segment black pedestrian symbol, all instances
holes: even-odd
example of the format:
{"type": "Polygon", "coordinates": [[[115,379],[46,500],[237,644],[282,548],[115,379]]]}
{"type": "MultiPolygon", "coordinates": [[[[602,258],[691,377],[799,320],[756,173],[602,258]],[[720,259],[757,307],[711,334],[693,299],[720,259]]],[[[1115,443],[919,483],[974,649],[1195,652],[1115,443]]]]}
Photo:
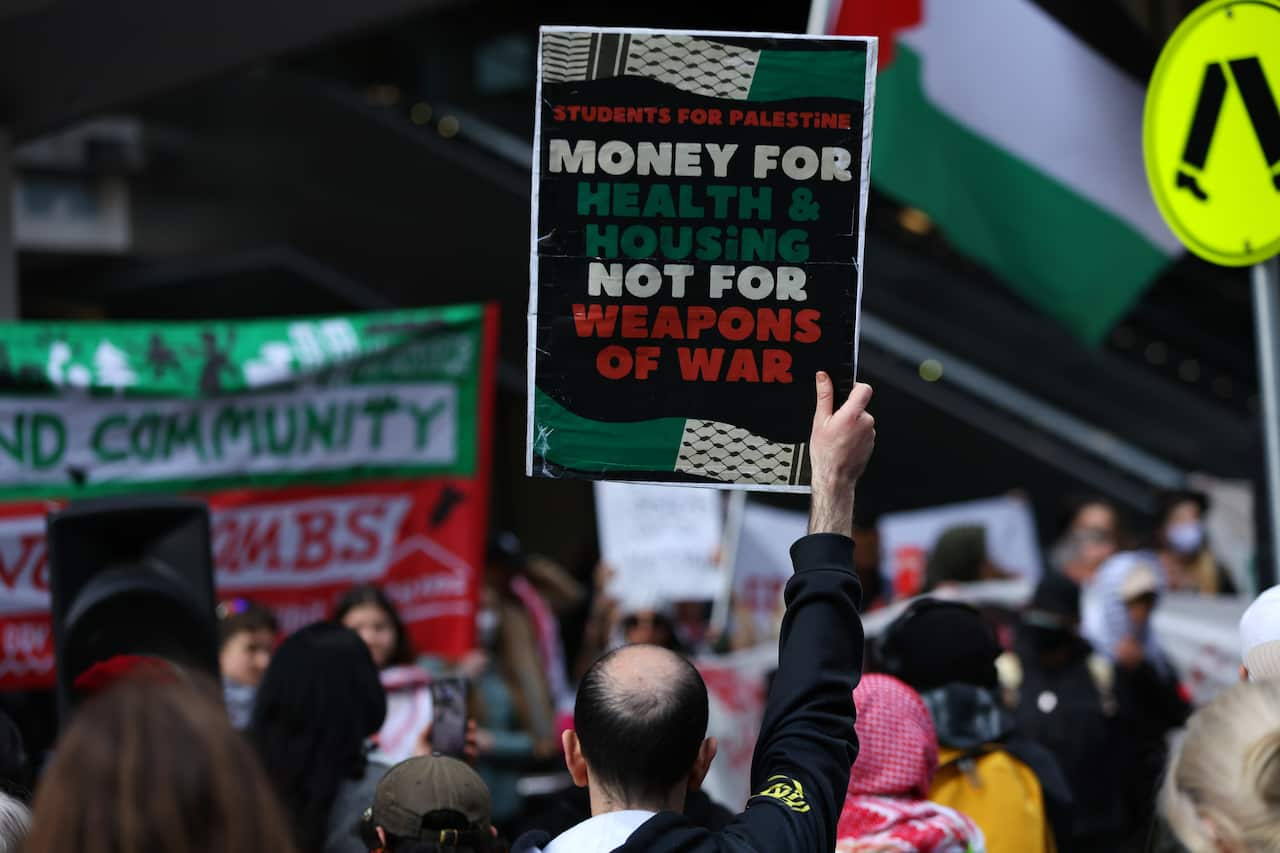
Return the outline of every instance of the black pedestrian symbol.
{"type": "Polygon", "coordinates": [[[206,329],[200,335],[202,346],[201,356],[204,360],[200,376],[200,388],[202,395],[211,396],[221,393],[223,374],[229,374],[232,380],[237,379],[237,372],[230,356],[235,337],[234,331],[229,332],[226,338],[224,347],[220,348],[216,333],[206,329]]]}
{"type": "MultiPolygon", "coordinates": [[[[1188,190],[1199,201],[1207,201],[1210,194],[1200,185],[1198,176],[1205,166],[1228,86],[1224,63],[1215,62],[1206,65],[1192,121],[1175,181],[1175,188],[1188,190]]],[[[1226,64],[1242,97],[1245,108],[1267,164],[1276,190],[1280,193],[1280,112],[1259,59],[1255,56],[1229,60],[1226,64]]]]}
{"type": "Polygon", "coordinates": [[[150,337],[147,351],[145,355],[145,363],[152,368],[154,378],[159,379],[166,375],[171,369],[180,375],[182,371],[176,352],[165,342],[161,335],[157,333],[150,337]]]}

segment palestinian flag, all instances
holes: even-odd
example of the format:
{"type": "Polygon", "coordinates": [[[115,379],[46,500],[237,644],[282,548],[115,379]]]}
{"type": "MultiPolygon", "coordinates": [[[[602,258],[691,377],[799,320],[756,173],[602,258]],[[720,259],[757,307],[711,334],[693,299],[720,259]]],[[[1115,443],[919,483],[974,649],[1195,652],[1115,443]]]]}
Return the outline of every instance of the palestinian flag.
{"type": "Polygon", "coordinates": [[[810,26],[837,34],[880,35],[872,182],[881,192],[929,214],[956,249],[985,265],[1025,299],[1051,315],[1089,343],[1098,343],[1181,248],[1150,198],[1142,160],[1142,124],[1145,80],[1124,71],[1050,10],[1050,3],[1027,0],[985,0],[980,4],[941,0],[834,0],[816,0],[810,26]]]}

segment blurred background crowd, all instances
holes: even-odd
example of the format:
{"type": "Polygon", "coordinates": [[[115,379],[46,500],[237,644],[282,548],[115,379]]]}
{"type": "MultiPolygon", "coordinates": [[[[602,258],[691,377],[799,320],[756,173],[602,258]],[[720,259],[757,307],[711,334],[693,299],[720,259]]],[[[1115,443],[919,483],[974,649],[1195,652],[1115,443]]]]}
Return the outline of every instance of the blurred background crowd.
{"type": "MultiPolygon", "coordinates": [[[[357,4],[47,0],[0,1],[0,277],[0,318],[29,321],[261,319],[489,301],[499,307],[495,406],[488,414],[487,528],[471,531],[483,559],[465,655],[417,648],[393,595],[378,585],[347,586],[303,618],[250,596],[218,596],[220,699],[239,738],[209,719],[209,699],[151,688],[102,706],[54,747],[59,715],[50,685],[0,692],[0,773],[5,791],[25,801],[38,789],[32,850],[113,850],[70,835],[59,804],[90,803],[101,789],[138,795],[134,780],[110,781],[115,752],[94,764],[94,740],[159,769],[177,744],[209,779],[207,825],[164,830],[209,838],[231,812],[245,819],[221,849],[369,850],[353,828],[388,766],[435,750],[445,682],[463,684],[464,753],[489,790],[492,823],[509,839],[528,828],[565,829],[587,814],[586,794],[570,784],[559,749],[578,679],[599,653],[622,643],[655,643],[691,656],[707,680],[722,757],[689,813],[716,827],[738,808],[772,665],[786,563],[769,549],[803,532],[803,499],[754,495],[744,509],[723,500],[723,544],[706,562],[725,579],[718,594],[690,601],[631,586],[605,553],[591,483],[525,478],[529,180],[538,24],[575,24],[803,32],[810,20],[806,4],[513,2],[509,0],[365,0],[357,4]]],[[[992,250],[972,250],[928,198],[908,198],[872,176],[858,372],[877,388],[874,409],[884,433],[859,493],[855,535],[868,642],[867,708],[882,700],[892,712],[860,716],[864,740],[912,751],[912,778],[875,774],[883,759],[866,746],[842,826],[852,835],[876,833],[869,798],[891,796],[904,814],[959,838],[978,827],[991,850],[1129,850],[1161,842],[1156,793],[1170,759],[1170,738],[1198,707],[1259,718],[1234,687],[1249,652],[1280,639],[1280,604],[1260,593],[1275,584],[1273,534],[1266,529],[1258,375],[1247,275],[1174,253],[1140,287],[1108,301],[1039,291],[1027,258],[1091,253],[1045,221],[1031,241],[1009,221],[990,224],[992,250]]],[[[1026,3],[1136,86],[1145,85],[1162,42],[1194,4],[1188,0],[1026,3]]],[[[8,531],[0,545],[0,612],[27,551],[8,531]]],[[[887,45],[930,4],[885,2],[881,33],[887,45]]],[[[4,390],[24,387],[0,339],[4,390]]],[[[1167,834],[1186,839],[1171,782],[1167,834]]],[[[203,354],[170,356],[217,367],[217,340],[203,354]]],[[[1254,675],[1279,674],[1259,652],[1254,675]]],[[[20,816],[0,807],[0,833],[20,816]]],[[[4,662],[20,641],[6,632],[4,662]]]]}

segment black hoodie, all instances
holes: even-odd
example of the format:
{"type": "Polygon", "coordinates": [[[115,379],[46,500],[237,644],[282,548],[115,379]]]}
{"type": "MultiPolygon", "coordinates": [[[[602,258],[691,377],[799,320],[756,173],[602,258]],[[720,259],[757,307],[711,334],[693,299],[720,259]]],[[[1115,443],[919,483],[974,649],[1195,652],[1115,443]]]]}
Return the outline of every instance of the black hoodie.
{"type": "MultiPolygon", "coordinates": [[[[748,800],[746,809],[719,832],[696,826],[683,815],[664,811],[645,821],[616,853],[811,853],[835,850],[837,825],[857,751],[852,693],[860,677],[864,639],[858,609],[862,592],[852,565],[853,543],[846,537],[833,534],[813,534],[796,541],[791,550],[795,573],[785,589],[786,612],[780,634],[779,667],[773,683],[752,762],[751,790],[758,792],[748,800]]],[[[531,853],[549,841],[545,833],[530,833],[515,842],[512,853],[531,853]]]]}

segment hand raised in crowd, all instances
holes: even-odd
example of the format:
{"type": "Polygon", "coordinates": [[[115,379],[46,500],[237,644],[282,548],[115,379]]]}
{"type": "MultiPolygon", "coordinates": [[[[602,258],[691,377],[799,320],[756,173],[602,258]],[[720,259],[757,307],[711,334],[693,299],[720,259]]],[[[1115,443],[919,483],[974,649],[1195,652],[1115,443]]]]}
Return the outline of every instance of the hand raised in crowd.
{"type": "Polygon", "coordinates": [[[459,661],[456,668],[457,674],[471,681],[475,681],[488,669],[490,661],[488,653],[482,649],[473,649],[465,654],[459,661]]]}
{"type": "Polygon", "coordinates": [[[496,737],[489,729],[478,729],[473,726],[474,721],[470,721],[468,729],[467,738],[469,749],[473,743],[477,754],[482,756],[493,752],[496,747],[496,737]]]}
{"type": "Polygon", "coordinates": [[[1143,644],[1132,636],[1127,636],[1116,645],[1114,656],[1117,664],[1124,669],[1129,670],[1135,669],[1140,666],[1145,658],[1145,650],[1143,644]]]}
{"type": "Polygon", "coordinates": [[[875,439],[874,418],[865,410],[872,396],[872,387],[863,383],[856,384],[847,399],[838,409],[834,408],[835,389],[831,379],[825,372],[819,372],[816,377],[817,399],[810,441],[812,495],[810,533],[828,532],[852,536],[854,487],[864,471],[873,450],[875,439]]]}
{"type": "MultiPolygon", "coordinates": [[[[474,766],[481,752],[480,745],[480,733],[475,719],[468,719],[465,734],[463,753],[460,757],[468,764],[474,766]]],[[[413,753],[415,757],[434,754],[431,736],[433,725],[429,723],[420,733],[413,753]]],[[[488,735],[491,743],[493,735],[488,735]]]]}
{"type": "Polygon", "coordinates": [[[615,570],[607,563],[602,561],[596,566],[594,582],[595,591],[586,629],[597,634],[601,643],[606,642],[621,620],[621,604],[609,594],[609,587],[616,574],[615,570]]]}

